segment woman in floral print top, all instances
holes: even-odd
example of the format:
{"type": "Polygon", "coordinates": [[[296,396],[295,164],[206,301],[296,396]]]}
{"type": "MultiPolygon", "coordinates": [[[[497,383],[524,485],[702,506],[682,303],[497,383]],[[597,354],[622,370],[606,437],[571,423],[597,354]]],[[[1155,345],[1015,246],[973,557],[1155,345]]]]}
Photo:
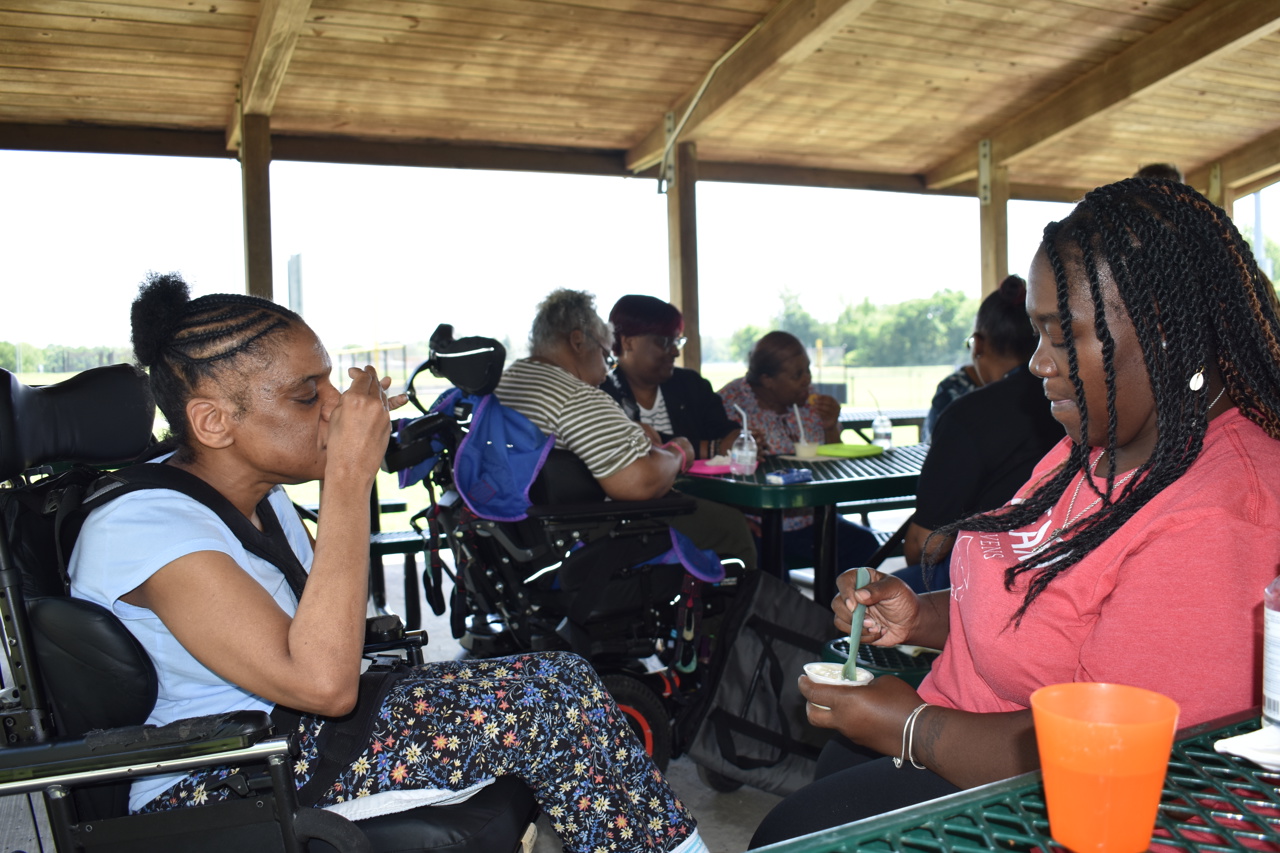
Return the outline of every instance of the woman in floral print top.
{"type": "MultiPolygon", "coordinates": [[[[798,408],[807,442],[840,443],[839,404],[832,396],[812,393],[809,357],[802,343],[788,332],[776,331],[764,335],[751,350],[746,375],[725,385],[719,392],[728,416],[739,417],[737,408],[745,412],[750,430],[761,444],[762,455],[792,454],[801,434],[794,415],[798,408]]],[[[788,566],[768,568],[775,573],[796,565],[813,565],[813,510],[785,510],[783,520],[783,552],[788,566]]],[[[879,545],[869,529],[840,518],[837,524],[837,560],[840,569],[862,566],[879,545]]],[[[753,525],[759,545],[758,517],[753,525]]]]}

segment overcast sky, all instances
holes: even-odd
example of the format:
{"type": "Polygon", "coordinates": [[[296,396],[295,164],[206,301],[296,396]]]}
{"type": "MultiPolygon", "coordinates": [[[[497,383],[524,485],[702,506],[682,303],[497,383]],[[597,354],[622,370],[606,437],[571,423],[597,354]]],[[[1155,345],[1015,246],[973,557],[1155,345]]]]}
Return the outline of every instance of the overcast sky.
{"type": "MultiPolygon", "coordinates": [[[[602,315],[626,292],[667,296],[666,201],[652,180],[518,173],[312,164],[281,161],[271,167],[274,278],[277,298],[286,302],[288,257],[301,255],[304,287],[303,313],[329,346],[425,340],[439,322],[453,323],[459,335],[484,334],[523,343],[534,306],[551,288],[566,286],[594,292],[602,315]]],[[[180,270],[199,293],[244,290],[239,163],[220,160],[1,151],[0,276],[6,297],[0,317],[0,340],[85,345],[128,343],[128,304],[147,270],[180,270]]],[[[859,191],[705,183],[697,186],[702,329],[708,337],[726,336],[746,324],[766,326],[779,309],[778,293],[790,287],[813,315],[829,320],[850,302],[886,303],[926,296],[945,287],[980,293],[977,200],[859,191]]],[[[1025,273],[1045,222],[1066,215],[1069,204],[1015,202],[1010,205],[1010,268],[1025,273]]]]}

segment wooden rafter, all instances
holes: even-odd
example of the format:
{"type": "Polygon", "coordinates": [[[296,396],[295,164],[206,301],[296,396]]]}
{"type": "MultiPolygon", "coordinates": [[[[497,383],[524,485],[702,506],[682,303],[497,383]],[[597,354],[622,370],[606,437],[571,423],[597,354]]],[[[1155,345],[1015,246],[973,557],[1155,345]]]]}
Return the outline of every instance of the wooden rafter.
{"type": "MultiPolygon", "coordinates": [[[[1280,169],[1280,129],[1263,136],[1244,146],[1221,157],[1216,161],[1221,165],[1222,181],[1239,195],[1246,195],[1274,181],[1280,169]]],[[[1210,167],[1204,167],[1187,175],[1188,184],[1198,187],[1208,186],[1210,167]]]]}
{"type": "MultiPolygon", "coordinates": [[[[723,60],[699,97],[700,86],[682,95],[671,109],[678,121],[695,104],[679,130],[679,141],[692,141],[750,87],[761,86],[813,54],[833,35],[873,4],[874,0],[783,0],[723,60]]],[[[666,143],[666,126],[664,120],[651,129],[641,142],[628,151],[626,161],[629,170],[637,173],[662,161],[666,143]]]]}
{"type": "Polygon", "coordinates": [[[238,150],[241,140],[241,116],[246,114],[270,116],[294,50],[301,29],[310,8],[311,0],[262,0],[261,11],[255,26],[249,50],[242,73],[238,101],[232,108],[226,137],[228,150],[238,150]]]}
{"type": "MultiPolygon", "coordinates": [[[[1208,0],[1097,67],[991,134],[994,161],[1003,165],[1070,132],[1084,122],[1118,108],[1154,88],[1170,82],[1230,52],[1235,51],[1274,32],[1280,24],[1280,3],[1254,0],[1208,0]]],[[[926,173],[926,186],[937,190],[975,177],[979,161],[975,144],[926,173]]]]}

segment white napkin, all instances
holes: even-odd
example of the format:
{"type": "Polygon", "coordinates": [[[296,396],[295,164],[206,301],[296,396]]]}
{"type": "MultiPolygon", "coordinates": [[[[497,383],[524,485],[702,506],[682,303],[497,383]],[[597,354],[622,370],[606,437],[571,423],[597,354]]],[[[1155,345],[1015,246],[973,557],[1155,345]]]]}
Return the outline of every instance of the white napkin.
{"type": "Polygon", "coordinates": [[[1214,745],[1216,751],[1234,755],[1247,759],[1267,769],[1280,770],[1280,727],[1264,724],[1260,729],[1244,734],[1218,740],[1214,745]]]}

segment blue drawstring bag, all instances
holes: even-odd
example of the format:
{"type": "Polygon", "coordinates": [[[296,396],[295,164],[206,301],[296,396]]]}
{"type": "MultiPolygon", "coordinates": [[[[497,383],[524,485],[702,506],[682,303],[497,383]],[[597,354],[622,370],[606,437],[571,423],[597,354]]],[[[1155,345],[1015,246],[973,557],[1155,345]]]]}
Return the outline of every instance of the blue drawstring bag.
{"type": "MultiPolygon", "coordinates": [[[[463,395],[459,389],[453,389],[440,396],[431,407],[431,413],[451,410],[458,403],[471,403],[472,411],[468,432],[459,443],[455,455],[453,475],[455,486],[469,509],[480,517],[497,521],[518,521],[526,518],[529,505],[528,492],[554,445],[553,438],[545,435],[523,415],[503,405],[491,394],[482,396],[463,395]]],[[[422,480],[438,462],[438,454],[398,473],[401,488],[422,480]]]]}
{"type": "Polygon", "coordinates": [[[700,549],[685,535],[674,528],[669,528],[672,547],[665,552],[639,565],[680,563],[694,577],[710,583],[718,583],[725,578],[725,569],[715,551],[710,549],[700,549]]]}
{"type": "Polygon", "coordinates": [[[544,434],[525,416],[499,403],[493,395],[486,395],[475,402],[469,431],[459,444],[454,465],[454,480],[460,494],[467,506],[479,517],[497,521],[519,521],[526,518],[530,503],[528,493],[554,444],[554,439],[544,434]]]}

